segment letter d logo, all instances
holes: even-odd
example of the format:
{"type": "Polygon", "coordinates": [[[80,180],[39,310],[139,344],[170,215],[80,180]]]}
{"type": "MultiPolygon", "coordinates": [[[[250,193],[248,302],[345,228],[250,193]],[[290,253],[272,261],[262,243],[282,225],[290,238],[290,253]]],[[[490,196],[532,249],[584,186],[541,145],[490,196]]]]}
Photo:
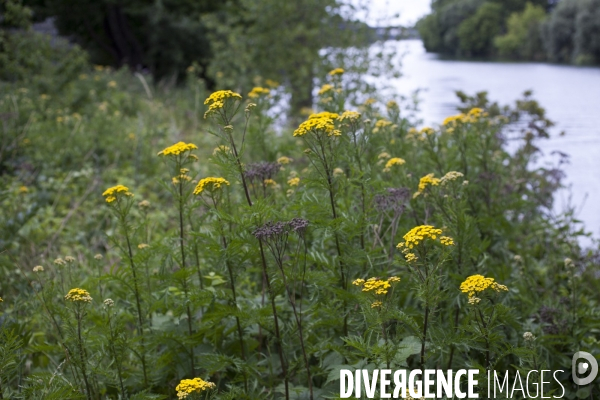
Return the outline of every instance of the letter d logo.
{"type": "Polygon", "coordinates": [[[592,354],[582,351],[578,351],[580,352],[575,353],[572,359],[572,375],[574,383],[578,385],[583,386],[593,382],[596,377],[598,373],[598,365],[597,361],[592,354]],[[586,373],[586,372],[590,371],[589,375],[583,379],[577,375],[586,373]],[[578,362],[576,361],[581,358],[585,359],[587,362],[578,362]]]}

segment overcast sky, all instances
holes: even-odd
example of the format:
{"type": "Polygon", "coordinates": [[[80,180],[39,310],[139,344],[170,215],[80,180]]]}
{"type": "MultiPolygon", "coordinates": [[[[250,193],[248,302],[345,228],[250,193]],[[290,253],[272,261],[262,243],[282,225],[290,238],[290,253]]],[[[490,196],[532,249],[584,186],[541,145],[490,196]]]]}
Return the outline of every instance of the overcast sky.
{"type": "Polygon", "coordinates": [[[398,24],[406,26],[409,26],[415,23],[418,19],[426,14],[430,11],[430,0],[367,0],[367,4],[369,4],[370,12],[367,18],[367,22],[371,24],[377,24],[378,19],[388,19],[393,17],[397,14],[400,16],[391,20],[390,24],[398,24]]]}

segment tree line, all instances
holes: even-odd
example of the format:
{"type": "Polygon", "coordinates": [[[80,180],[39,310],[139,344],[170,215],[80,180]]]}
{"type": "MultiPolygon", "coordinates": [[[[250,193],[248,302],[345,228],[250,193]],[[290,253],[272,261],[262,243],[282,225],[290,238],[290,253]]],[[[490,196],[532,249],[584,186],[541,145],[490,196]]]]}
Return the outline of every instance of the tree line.
{"type": "MultiPolygon", "coordinates": [[[[301,0],[290,2],[274,0],[170,0],[156,1],[130,0],[123,2],[108,0],[1,0],[0,7],[3,28],[13,29],[27,29],[32,23],[52,19],[60,35],[84,50],[93,64],[119,68],[124,67],[152,76],[154,82],[182,82],[191,69],[210,91],[225,86],[245,92],[267,79],[281,83],[291,94],[292,109],[299,110],[312,104],[313,79],[324,77],[339,61],[330,59],[335,50],[356,46],[366,47],[373,35],[369,27],[357,19],[357,9],[364,6],[348,5],[342,0],[301,0]],[[235,65],[230,61],[236,59],[235,65]]],[[[24,37],[8,37],[3,29],[4,39],[0,44],[6,48],[4,53],[13,53],[10,49],[20,47],[24,37]]]]}
{"type": "Polygon", "coordinates": [[[547,61],[583,65],[600,64],[600,0],[433,0],[432,5],[432,12],[418,22],[417,27],[427,51],[441,53],[447,56],[473,58],[488,57],[522,60],[547,61]]]}

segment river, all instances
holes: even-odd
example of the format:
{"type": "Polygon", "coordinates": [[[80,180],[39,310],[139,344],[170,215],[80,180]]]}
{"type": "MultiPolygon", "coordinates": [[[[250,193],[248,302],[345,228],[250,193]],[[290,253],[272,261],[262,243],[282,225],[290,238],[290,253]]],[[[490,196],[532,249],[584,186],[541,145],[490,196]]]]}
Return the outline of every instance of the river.
{"type": "MultiPolygon", "coordinates": [[[[397,54],[404,54],[401,67],[402,77],[389,83],[401,93],[406,95],[417,89],[424,89],[420,94],[419,116],[426,125],[439,124],[446,116],[455,114],[459,102],[454,93],[459,89],[470,95],[480,91],[487,91],[491,100],[504,104],[514,103],[526,90],[533,90],[533,96],[547,112],[547,117],[556,123],[549,140],[542,140],[538,143],[543,153],[540,164],[555,162],[558,158],[551,153],[558,150],[570,156],[568,164],[561,166],[566,174],[565,184],[570,188],[557,193],[554,212],[561,212],[569,204],[575,207],[579,219],[583,221],[585,229],[593,234],[593,238],[600,238],[600,68],[557,65],[542,63],[486,62],[445,60],[426,52],[420,40],[405,40],[392,43],[397,47],[397,54]],[[566,135],[560,136],[562,130],[566,135]]],[[[584,239],[580,243],[590,246],[591,240],[584,239]]]]}

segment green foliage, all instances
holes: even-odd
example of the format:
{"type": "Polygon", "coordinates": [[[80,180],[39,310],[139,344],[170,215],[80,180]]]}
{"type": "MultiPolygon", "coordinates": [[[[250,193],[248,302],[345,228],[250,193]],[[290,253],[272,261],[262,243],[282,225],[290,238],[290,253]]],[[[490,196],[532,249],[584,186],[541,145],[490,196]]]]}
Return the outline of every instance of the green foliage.
{"type": "Polygon", "coordinates": [[[464,54],[471,56],[481,56],[488,55],[494,38],[500,31],[502,27],[502,6],[496,3],[485,3],[477,9],[476,13],[465,20],[461,23],[458,29],[458,36],[460,43],[460,47],[464,54]]]}
{"type": "Polygon", "coordinates": [[[533,60],[542,60],[545,55],[543,51],[543,44],[541,38],[541,27],[546,17],[546,13],[542,7],[527,3],[525,10],[521,13],[512,13],[507,22],[507,30],[506,34],[495,38],[494,43],[500,55],[504,57],[533,60]]]}
{"type": "Polygon", "coordinates": [[[429,51],[455,55],[460,55],[460,42],[458,30],[462,23],[472,15],[476,13],[478,9],[483,3],[481,0],[457,0],[438,3],[434,6],[434,12],[426,17],[417,24],[418,29],[423,41],[425,48],[429,51]]]}
{"type": "MultiPolygon", "coordinates": [[[[174,399],[179,381],[198,377],[215,384],[209,395],[221,399],[329,398],[337,395],[340,368],[422,368],[564,369],[575,350],[600,351],[594,331],[599,326],[597,252],[582,252],[576,241],[582,234],[571,213],[557,216],[552,210],[554,192],[561,187],[561,170],[535,166],[539,141],[547,137],[551,122],[529,92],[509,108],[492,103],[484,92],[472,97],[460,92],[461,113],[433,128],[415,129],[409,105],[392,101],[384,105],[355,89],[340,70],[324,78],[317,105],[323,113],[303,124],[304,131],[278,123],[281,91],[274,87],[246,100],[228,92],[214,93],[204,108],[207,95],[193,70],[181,89],[149,88],[143,76],[98,67],[43,92],[31,82],[4,83],[0,111],[3,118],[2,135],[11,145],[3,148],[0,182],[0,327],[0,389],[4,398],[174,399]],[[475,273],[494,278],[509,290],[481,292],[476,303],[460,290],[461,283],[475,273]],[[454,244],[430,237],[408,256],[405,234],[418,225],[437,226],[454,244]],[[378,277],[391,285],[385,292],[365,291],[357,280],[378,277]],[[72,287],[89,291],[91,303],[68,302],[64,297],[72,287]],[[228,180],[219,187],[197,185],[208,176],[228,180]],[[195,144],[181,153],[160,151],[180,142],[195,144]],[[102,194],[119,183],[129,189],[102,194]],[[538,339],[525,341],[524,332],[531,332],[538,339]]],[[[578,390],[565,382],[570,397],[578,390]]]]}
{"type": "Polygon", "coordinates": [[[438,52],[448,55],[461,57],[498,56],[510,59],[560,62],[580,64],[597,64],[600,59],[599,40],[600,3],[596,0],[566,0],[558,2],[551,10],[545,1],[501,1],[447,0],[433,2],[431,13],[418,22],[417,27],[427,51],[438,52]]]}
{"type": "Polygon", "coordinates": [[[577,64],[595,64],[600,62],[600,47],[598,39],[598,32],[600,32],[600,24],[598,20],[600,3],[596,0],[568,0],[559,3],[547,21],[544,27],[544,40],[549,59],[558,62],[573,62],[577,64]]]}
{"type": "Polygon", "coordinates": [[[127,66],[133,69],[149,69],[157,80],[177,78],[185,76],[185,69],[195,61],[206,68],[211,52],[206,29],[199,19],[202,15],[218,11],[224,6],[219,1],[166,1],[156,2],[134,1],[121,4],[109,0],[95,1],[39,0],[29,0],[25,2],[34,9],[37,18],[53,17],[61,34],[73,38],[90,53],[92,62],[116,67],[127,66]]]}

